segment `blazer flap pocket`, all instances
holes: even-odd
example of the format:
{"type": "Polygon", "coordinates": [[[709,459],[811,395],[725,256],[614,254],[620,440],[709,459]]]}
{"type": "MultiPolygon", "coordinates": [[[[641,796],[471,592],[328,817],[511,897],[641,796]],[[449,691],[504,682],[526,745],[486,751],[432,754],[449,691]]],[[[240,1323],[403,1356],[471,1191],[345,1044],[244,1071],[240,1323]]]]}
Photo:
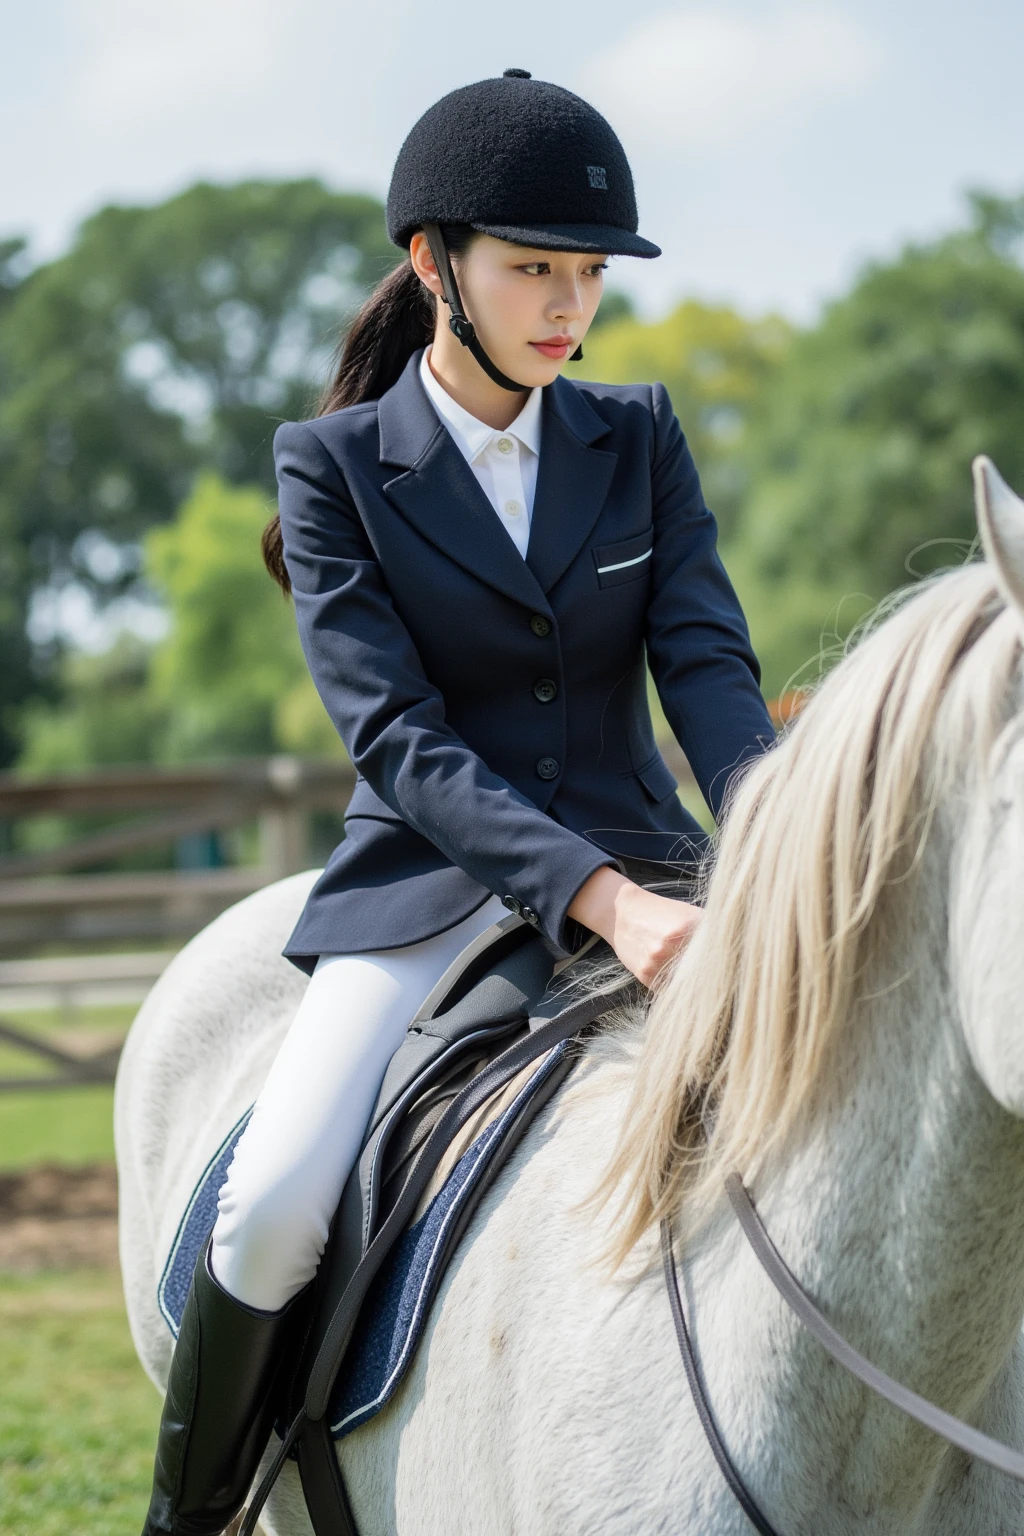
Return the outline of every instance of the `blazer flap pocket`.
{"type": "Polygon", "coordinates": [[[612,544],[594,548],[593,553],[599,585],[603,587],[616,585],[643,577],[648,573],[653,546],[653,526],[635,537],[612,544]]]}
{"type": "Polygon", "coordinates": [[[659,753],[657,754],[634,772],[636,776],[652,799],[659,803],[678,790],[678,782],[659,753]]]}

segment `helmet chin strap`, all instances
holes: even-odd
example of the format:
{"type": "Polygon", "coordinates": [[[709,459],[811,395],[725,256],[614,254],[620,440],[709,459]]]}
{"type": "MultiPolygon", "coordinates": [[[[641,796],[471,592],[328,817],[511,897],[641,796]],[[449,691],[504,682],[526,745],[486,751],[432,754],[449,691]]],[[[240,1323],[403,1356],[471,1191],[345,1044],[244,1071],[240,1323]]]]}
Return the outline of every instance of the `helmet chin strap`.
{"type": "MultiPolygon", "coordinates": [[[[458,340],[467,347],[488,377],[502,388],[514,392],[528,392],[531,387],[514,381],[497,367],[487,355],[477,337],[474,326],[465,314],[448,251],[439,224],[427,222],[422,227],[442,284],[444,301],[450,309],[449,328],[458,340]]],[[[575,361],[583,359],[582,346],[578,346],[571,359],[575,361]]]]}

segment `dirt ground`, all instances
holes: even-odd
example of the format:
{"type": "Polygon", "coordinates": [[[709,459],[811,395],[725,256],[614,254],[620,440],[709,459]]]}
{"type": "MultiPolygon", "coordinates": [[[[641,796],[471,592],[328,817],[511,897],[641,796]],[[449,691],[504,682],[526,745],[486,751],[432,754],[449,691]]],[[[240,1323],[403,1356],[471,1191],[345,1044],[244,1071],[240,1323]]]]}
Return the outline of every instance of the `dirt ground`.
{"type": "Polygon", "coordinates": [[[0,1174],[0,1273],[26,1275],[43,1271],[84,1267],[117,1269],[117,1186],[114,1165],[101,1163],[77,1168],[44,1163],[22,1171],[0,1174]]]}

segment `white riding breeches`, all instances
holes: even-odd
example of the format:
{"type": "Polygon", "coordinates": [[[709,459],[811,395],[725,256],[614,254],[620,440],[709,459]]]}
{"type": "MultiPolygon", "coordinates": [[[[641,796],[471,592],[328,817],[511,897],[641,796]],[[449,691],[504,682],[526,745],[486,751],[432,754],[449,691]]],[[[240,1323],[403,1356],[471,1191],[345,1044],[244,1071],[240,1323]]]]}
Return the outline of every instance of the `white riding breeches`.
{"type": "Polygon", "coordinates": [[[326,1243],[329,1226],[363,1139],[385,1072],[419,1006],[464,947],[507,912],[494,895],[467,919],[428,940],[394,950],[321,956],[235,1150],[219,1199],[209,1263],[218,1281],[236,1300],[266,1311],[279,1311],[314,1275],[326,1243]]]}

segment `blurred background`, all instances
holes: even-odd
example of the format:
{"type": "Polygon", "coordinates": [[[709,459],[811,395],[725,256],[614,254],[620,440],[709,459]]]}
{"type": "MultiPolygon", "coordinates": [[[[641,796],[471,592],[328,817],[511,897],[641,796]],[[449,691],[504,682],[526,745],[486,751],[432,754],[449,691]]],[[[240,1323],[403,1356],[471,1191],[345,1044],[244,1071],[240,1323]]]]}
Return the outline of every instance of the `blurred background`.
{"type": "Polygon", "coordinates": [[[343,751],[306,675],[290,609],[262,570],[258,536],[274,505],[271,441],[277,422],[311,415],[349,316],[398,256],[385,237],[382,201],[397,148],[417,115],[448,89],[514,65],[586,94],[620,131],[635,170],[642,231],[665,247],[658,262],[615,261],[579,377],[667,384],[720,524],[723,555],[747,609],[769,699],[785,698],[831,665],[854,625],[888,592],[972,553],[970,458],[982,450],[1024,488],[1024,158],[1019,118],[1024,9],[1008,0],[858,0],[693,4],[552,0],[540,13],[475,1],[332,0],[40,0],[3,11],[0,29],[0,949],[0,1314],[32,1325],[1,1329],[0,1496],[9,1532],[130,1532],[141,1519],[156,1399],[135,1368],[115,1287],[110,1078],[136,1003],[178,945],[220,909],[267,879],[320,860],[337,839],[350,779],[343,751]],[[57,1379],[85,1408],[54,1432],[57,1379]]]}

